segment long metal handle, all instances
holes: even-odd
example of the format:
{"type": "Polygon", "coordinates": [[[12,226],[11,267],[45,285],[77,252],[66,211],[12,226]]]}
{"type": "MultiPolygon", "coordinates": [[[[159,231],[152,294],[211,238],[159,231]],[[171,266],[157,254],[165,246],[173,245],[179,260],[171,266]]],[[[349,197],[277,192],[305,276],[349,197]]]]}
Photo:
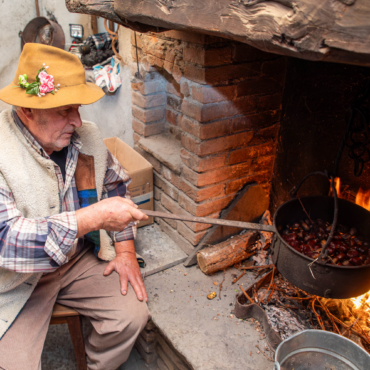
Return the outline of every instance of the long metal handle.
{"type": "Polygon", "coordinates": [[[264,231],[271,232],[275,233],[277,231],[273,225],[266,225],[254,223],[238,221],[233,221],[229,220],[200,217],[180,215],[149,210],[145,210],[141,209],[142,212],[149,216],[185,221],[191,222],[195,222],[209,224],[234,227],[245,229],[250,229],[260,231],[264,231]]]}

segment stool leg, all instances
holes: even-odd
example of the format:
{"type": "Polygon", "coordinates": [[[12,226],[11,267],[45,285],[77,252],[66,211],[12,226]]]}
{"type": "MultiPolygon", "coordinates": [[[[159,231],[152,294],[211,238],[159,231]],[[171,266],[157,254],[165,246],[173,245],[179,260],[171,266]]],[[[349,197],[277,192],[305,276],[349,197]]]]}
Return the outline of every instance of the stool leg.
{"type": "Polygon", "coordinates": [[[69,330],[73,345],[78,367],[79,370],[87,370],[86,356],[84,343],[82,331],[82,325],[81,316],[71,316],[67,317],[67,321],[69,330]]]}

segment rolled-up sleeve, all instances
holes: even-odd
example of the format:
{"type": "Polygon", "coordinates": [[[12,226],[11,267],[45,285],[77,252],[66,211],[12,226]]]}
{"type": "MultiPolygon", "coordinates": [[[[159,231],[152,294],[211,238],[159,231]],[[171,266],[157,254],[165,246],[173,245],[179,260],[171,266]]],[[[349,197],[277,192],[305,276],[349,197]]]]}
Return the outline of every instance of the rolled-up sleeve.
{"type": "Polygon", "coordinates": [[[65,212],[49,217],[32,219],[24,217],[21,212],[17,209],[13,196],[9,189],[0,186],[0,267],[14,271],[23,273],[42,272],[50,272],[56,269],[61,265],[69,261],[67,255],[72,248],[77,236],[77,220],[74,212],[65,212]]]}
{"type": "MultiPolygon", "coordinates": [[[[131,178],[129,176],[125,171],[116,158],[109,152],[108,153],[107,169],[103,187],[103,192],[102,199],[114,197],[118,196],[124,198],[131,199],[130,194],[128,187],[131,182],[131,178]]],[[[116,232],[109,232],[110,236],[114,242],[119,242],[123,241],[132,240],[136,238],[136,223],[130,223],[124,230],[116,232]]]]}

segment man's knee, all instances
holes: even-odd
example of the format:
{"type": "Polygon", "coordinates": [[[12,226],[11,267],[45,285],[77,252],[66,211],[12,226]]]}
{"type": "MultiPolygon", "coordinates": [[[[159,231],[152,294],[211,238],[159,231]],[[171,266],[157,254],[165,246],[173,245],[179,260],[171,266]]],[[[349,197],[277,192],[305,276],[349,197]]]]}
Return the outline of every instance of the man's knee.
{"type": "Polygon", "coordinates": [[[119,330],[121,332],[126,332],[130,336],[138,335],[144,328],[150,318],[150,314],[146,302],[142,302],[138,300],[132,288],[129,288],[127,295],[123,297],[123,303],[122,300],[116,316],[117,323],[116,330],[119,330]]]}
{"type": "MultiPolygon", "coordinates": [[[[139,334],[143,330],[147,323],[150,317],[149,311],[146,302],[139,302],[135,305],[135,309],[133,310],[122,312],[123,317],[122,318],[125,324],[124,325],[129,331],[132,335],[139,334]]],[[[124,327],[121,328],[124,329],[124,327]]]]}

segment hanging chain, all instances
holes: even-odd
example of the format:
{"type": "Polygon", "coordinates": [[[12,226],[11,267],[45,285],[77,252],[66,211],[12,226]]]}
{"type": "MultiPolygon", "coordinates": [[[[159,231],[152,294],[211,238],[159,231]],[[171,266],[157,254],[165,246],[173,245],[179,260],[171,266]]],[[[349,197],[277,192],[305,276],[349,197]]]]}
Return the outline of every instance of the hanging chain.
{"type": "Polygon", "coordinates": [[[137,65],[137,72],[135,73],[135,77],[139,79],[143,79],[140,73],[139,68],[138,50],[137,43],[137,39],[136,32],[134,32],[135,44],[136,53],[137,65]]]}

